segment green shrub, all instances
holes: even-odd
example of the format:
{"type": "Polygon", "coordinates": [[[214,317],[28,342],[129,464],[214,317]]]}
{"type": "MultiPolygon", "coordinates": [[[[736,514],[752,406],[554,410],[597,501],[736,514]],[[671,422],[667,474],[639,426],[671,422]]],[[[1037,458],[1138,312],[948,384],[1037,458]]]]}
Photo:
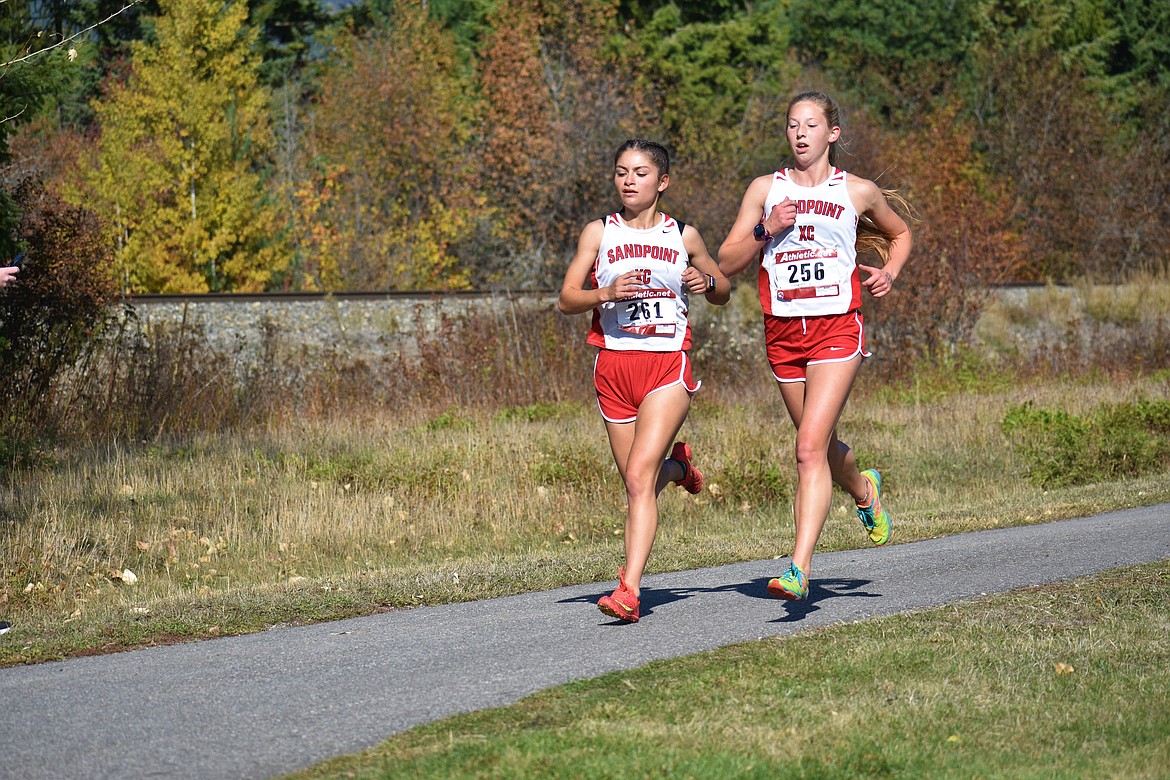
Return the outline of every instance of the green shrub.
{"type": "Polygon", "coordinates": [[[535,403],[522,406],[511,406],[503,409],[494,416],[497,421],[512,421],[537,422],[551,420],[558,420],[572,413],[574,405],[563,403],[535,403]]]}
{"type": "Polygon", "coordinates": [[[608,452],[591,448],[587,445],[573,442],[545,442],[534,442],[533,450],[537,454],[529,466],[530,477],[536,484],[549,487],[558,486],[589,490],[603,484],[612,470],[612,461],[608,452]]]}
{"type": "Polygon", "coordinates": [[[765,452],[759,452],[756,456],[750,457],[723,470],[718,478],[719,494],[752,504],[777,504],[784,505],[791,502],[795,491],[795,470],[787,461],[779,460],[765,452]]]}
{"type": "Polygon", "coordinates": [[[1141,400],[1131,403],[1102,405],[1089,417],[1080,417],[1061,410],[1036,409],[1030,401],[1011,408],[1003,419],[1003,429],[1016,453],[1023,458],[1028,467],[1030,480],[1046,488],[1104,481],[1153,472],[1170,466],[1170,402],[1141,400]]]}
{"type": "Polygon", "coordinates": [[[458,410],[448,410],[430,420],[422,426],[423,430],[430,432],[449,430],[470,430],[474,428],[474,422],[458,410]]]}

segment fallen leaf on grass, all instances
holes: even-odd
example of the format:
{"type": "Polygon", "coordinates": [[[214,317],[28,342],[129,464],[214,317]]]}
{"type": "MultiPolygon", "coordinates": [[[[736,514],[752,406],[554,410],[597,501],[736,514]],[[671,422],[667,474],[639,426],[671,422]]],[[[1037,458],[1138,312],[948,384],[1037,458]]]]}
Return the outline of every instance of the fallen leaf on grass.
{"type": "Polygon", "coordinates": [[[1073,666],[1063,662],[1057,662],[1054,667],[1055,674],[1059,676],[1070,675],[1075,671],[1073,666]]]}

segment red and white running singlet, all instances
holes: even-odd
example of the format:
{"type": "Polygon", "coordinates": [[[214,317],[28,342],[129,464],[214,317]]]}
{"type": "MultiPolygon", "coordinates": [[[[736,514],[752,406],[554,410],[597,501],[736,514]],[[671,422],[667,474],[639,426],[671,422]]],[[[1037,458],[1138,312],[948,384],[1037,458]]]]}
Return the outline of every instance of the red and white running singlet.
{"type": "Polygon", "coordinates": [[[616,214],[606,215],[600,248],[591,277],[595,290],[612,285],[620,275],[630,271],[638,271],[643,285],[634,298],[601,304],[594,311],[588,343],[605,349],[665,352],[689,349],[691,340],[688,320],[689,296],[681,277],[689,262],[689,255],[684,245],[679,222],[666,215],[654,228],[643,230],[630,227],[616,214]]]}
{"type": "Polygon", "coordinates": [[[764,313],[784,317],[800,317],[842,314],[859,308],[861,304],[861,284],[856,262],[856,235],[858,214],[849,196],[845,171],[834,168],[827,180],[813,187],[799,186],[791,180],[788,169],[777,171],[764,205],[764,215],[787,197],[797,203],[796,222],[790,229],[777,236],[762,250],[759,280],[761,302],[764,313]]]}

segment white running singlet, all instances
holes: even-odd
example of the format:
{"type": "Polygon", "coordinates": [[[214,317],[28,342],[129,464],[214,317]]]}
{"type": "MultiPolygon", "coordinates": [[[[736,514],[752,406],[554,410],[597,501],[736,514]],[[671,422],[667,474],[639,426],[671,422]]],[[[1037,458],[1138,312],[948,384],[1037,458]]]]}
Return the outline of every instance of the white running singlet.
{"type": "Polygon", "coordinates": [[[638,270],[643,287],[633,298],[602,304],[594,309],[588,343],[605,349],[665,352],[689,349],[691,339],[688,319],[689,295],[682,281],[682,274],[690,260],[683,242],[680,223],[667,215],[653,228],[641,230],[630,227],[615,213],[604,217],[604,229],[599,251],[591,277],[595,290],[612,285],[621,274],[638,270]]]}
{"type": "Polygon", "coordinates": [[[799,186],[791,180],[788,169],[777,171],[764,205],[764,215],[787,197],[797,203],[796,223],[789,229],[776,237],[761,251],[759,286],[762,309],[767,314],[784,317],[799,317],[841,314],[860,308],[861,302],[860,276],[856,264],[856,237],[858,214],[849,196],[845,171],[834,167],[828,179],[813,187],[799,186]]]}

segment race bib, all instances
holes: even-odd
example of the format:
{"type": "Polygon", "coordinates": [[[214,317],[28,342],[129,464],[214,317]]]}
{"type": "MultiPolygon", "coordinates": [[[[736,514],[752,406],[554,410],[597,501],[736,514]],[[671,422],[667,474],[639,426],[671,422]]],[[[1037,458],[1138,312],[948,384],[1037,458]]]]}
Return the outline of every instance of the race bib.
{"type": "Polygon", "coordinates": [[[778,254],[769,270],[778,301],[788,301],[811,298],[836,297],[840,291],[839,267],[836,247],[822,247],[796,250],[778,254]]]}
{"type": "Polygon", "coordinates": [[[619,311],[618,326],[624,332],[639,335],[674,336],[678,324],[678,300],[673,292],[666,288],[650,288],[639,292],[635,298],[622,300],[616,303],[619,311]]]}

